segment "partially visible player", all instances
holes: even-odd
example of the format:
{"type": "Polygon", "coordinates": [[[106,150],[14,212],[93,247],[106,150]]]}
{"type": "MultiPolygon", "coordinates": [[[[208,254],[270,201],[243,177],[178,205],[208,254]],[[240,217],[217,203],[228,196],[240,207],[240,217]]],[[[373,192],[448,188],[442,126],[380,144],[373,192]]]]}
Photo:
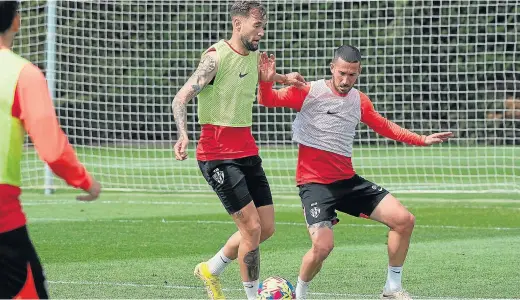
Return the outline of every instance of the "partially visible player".
{"type": "Polygon", "coordinates": [[[82,201],[91,201],[97,198],[101,189],[100,184],[92,178],[78,160],[63,131],[60,129],[44,75],[37,67],[14,53],[10,50],[15,36],[20,27],[20,16],[17,11],[19,1],[0,1],[0,65],[2,69],[0,73],[0,230],[0,299],[41,299],[48,298],[43,270],[27,231],[25,214],[23,213],[19,197],[21,193],[21,162],[25,131],[29,134],[41,159],[46,162],[55,174],[63,178],[70,185],[84,190],[89,194],[76,197],[82,201]]]}
{"type": "MultiPolygon", "coordinates": [[[[270,237],[274,231],[274,213],[272,197],[268,181],[264,172],[258,148],[251,132],[253,103],[256,99],[256,92],[258,81],[258,45],[263,36],[266,23],[266,11],[259,1],[235,1],[230,10],[233,29],[231,39],[220,41],[204,51],[198,68],[176,95],[172,105],[178,132],[178,140],[174,146],[176,159],[184,161],[187,157],[188,134],[187,129],[187,103],[198,95],[198,114],[199,122],[202,126],[196,156],[202,175],[217,194],[228,213],[232,216],[238,228],[238,232],[231,236],[224,246],[213,258],[196,266],[195,275],[204,281],[209,297],[213,299],[225,299],[218,276],[231,261],[238,258],[243,285],[248,299],[255,299],[257,295],[260,261],[259,244],[270,237]]],[[[303,78],[297,72],[286,75],[273,74],[273,80],[287,84],[304,84],[303,78]]]]}
{"type": "Polygon", "coordinates": [[[279,90],[272,89],[275,66],[275,58],[262,54],[260,64],[260,79],[259,102],[268,107],[289,107],[298,111],[293,127],[293,138],[299,145],[296,179],[312,244],[311,248],[303,257],[296,290],[296,299],[305,299],[309,283],[321,269],[323,262],[332,250],[334,243],[332,227],[338,222],[336,210],[357,217],[369,218],[387,225],[390,229],[388,236],[388,253],[389,259],[387,280],[380,299],[411,299],[408,293],[403,290],[401,282],[402,269],[407,253],[416,218],[393,196],[382,187],[367,180],[356,174],[351,163],[353,141],[357,125],[362,121],[379,134],[394,140],[417,146],[425,146],[442,143],[454,135],[450,132],[437,133],[427,136],[419,135],[402,128],[386,119],[376,112],[370,99],[362,92],[353,88],[361,71],[361,54],[355,47],[346,45],[338,48],[330,65],[332,79],[313,81],[303,89],[290,87],[279,90]]]}

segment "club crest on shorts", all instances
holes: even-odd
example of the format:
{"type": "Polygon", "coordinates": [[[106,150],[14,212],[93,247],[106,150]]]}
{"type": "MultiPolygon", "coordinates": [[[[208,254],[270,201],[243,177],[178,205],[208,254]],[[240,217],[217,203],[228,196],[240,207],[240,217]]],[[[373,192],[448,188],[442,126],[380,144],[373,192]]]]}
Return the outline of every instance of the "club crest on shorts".
{"type": "Polygon", "coordinates": [[[315,206],[311,208],[309,212],[310,212],[310,213],[313,218],[317,218],[319,215],[321,211],[319,207],[315,206]]]}
{"type": "Polygon", "coordinates": [[[224,181],[224,172],[220,170],[218,169],[220,168],[215,168],[213,171],[213,173],[212,178],[217,182],[220,184],[222,184],[224,181]]]}

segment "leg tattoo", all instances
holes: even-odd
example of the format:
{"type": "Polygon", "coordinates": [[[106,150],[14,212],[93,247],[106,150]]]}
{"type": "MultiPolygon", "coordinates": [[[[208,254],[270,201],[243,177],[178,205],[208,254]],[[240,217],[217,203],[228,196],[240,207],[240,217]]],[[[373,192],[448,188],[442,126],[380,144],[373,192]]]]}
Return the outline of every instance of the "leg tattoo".
{"type": "Polygon", "coordinates": [[[320,228],[324,228],[327,227],[331,229],[333,228],[332,223],[331,221],[322,221],[308,226],[309,232],[310,230],[311,235],[314,235],[320,228]]]}
{"type": "Polygon", "coordinates": [[[259,267],[260,263],[259,248],[256,248],[256,249],[249,252],[244,256],[244,263],[246,264],[249,278],[250,281],[254,281],[259,279],[259,267]]]}

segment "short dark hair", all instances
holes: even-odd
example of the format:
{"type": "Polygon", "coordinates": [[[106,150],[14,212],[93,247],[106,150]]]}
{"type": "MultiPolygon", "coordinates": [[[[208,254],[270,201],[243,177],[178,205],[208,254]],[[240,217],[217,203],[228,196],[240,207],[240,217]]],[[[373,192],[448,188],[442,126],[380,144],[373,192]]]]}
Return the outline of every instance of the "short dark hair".
{"type": "Polygon", "coordinates": [[[17,13],[19,6],[19,2],[16,0],[17,1],[4,0],[0,0],[0,34],[4,34],[11,26],[14,19],[17,13]]]}
{"type": "Polygon", "coordinates": [[[259,2],[261,1],[249,0],[236,0],[232,5],[230,9],[230,11],[231,17],[238,16],[249,17],[252,10],[257,9],[261,15],[261,17],[265,19],[267,14],[265,7],[259,2]]]}
{"type": "Polygon", "coordinates": [[[361,63],[361,59],[362,59],[360,51],[355,47],[350,45],[343,45],[335,50],[334,54],[334,58],[333,61],[335,61],[340,58],[347,62],[352,63],[358,62],[361,63]]]}

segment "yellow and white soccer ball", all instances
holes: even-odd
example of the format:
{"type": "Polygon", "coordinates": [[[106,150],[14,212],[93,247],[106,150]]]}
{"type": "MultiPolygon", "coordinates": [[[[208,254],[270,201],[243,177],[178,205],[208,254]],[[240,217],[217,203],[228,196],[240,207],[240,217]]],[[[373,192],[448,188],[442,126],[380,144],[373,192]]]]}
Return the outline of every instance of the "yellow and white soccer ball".
{"type": "Polygon", "coordinates": [[[257,299],[260,300],[290,299],[295,299],[295,290],[292,284],[287,280],[281,277],[277,276],[273,276],[264,280],[259,286],[257,299]]]}

